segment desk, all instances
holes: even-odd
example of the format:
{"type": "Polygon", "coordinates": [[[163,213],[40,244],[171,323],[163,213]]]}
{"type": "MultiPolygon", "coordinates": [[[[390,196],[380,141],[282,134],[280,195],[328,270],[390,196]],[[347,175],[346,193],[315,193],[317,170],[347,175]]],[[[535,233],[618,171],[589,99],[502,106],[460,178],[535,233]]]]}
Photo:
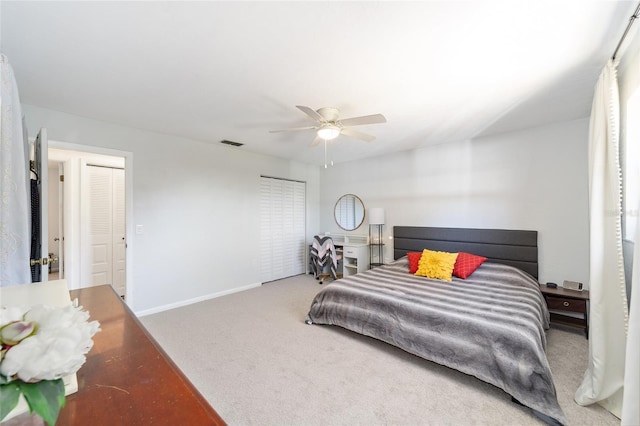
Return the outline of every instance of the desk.
{"type": "MultiPolygon", "coordinates": [[[[191,425],[226,425],[223,420],[173,362],[108,284],[84,289],[71,291],[71,299],[78,298],[79,303],[90,313],[90,319],[99,321],[102,330],[94,336],[94,346],[87,356],[87,361],[77,373],[79,391],[67,397],[66,405],[60,412],[57,425],[172,425],[180,424],[191,425]]],[[[30,415],[24,414],[10,420],[7,425],[29,423],[30,415]]]]}
{"type": "Polygon", "coordinates": [[[343,252],[343,276],[345,277],[359,273],[368,270],[370,266],[369,261],[368,245],[360,244],[351,244],[342,246],[343,252]]]}
{"type": "MultiPolygon", "coordinates": [[[[336,250],[337,262],[336,274],[338,278],[345,277],[359,273],[369,269],[370,267],[368,251],[368,245],[354,243],[356,244],[334,244],[336,250]]],[[[313,260],[311,255],[312,245],[309,245],[309,273],[312,273],[313,269],[313,260]]]]}

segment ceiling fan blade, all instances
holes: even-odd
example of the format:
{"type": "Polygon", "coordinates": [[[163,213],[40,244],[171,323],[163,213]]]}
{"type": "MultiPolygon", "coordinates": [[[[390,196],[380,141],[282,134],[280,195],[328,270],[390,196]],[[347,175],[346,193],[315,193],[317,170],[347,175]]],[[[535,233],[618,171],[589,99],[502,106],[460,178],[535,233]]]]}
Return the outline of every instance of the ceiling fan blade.
{"type": "Polygon", "coordinates": [[[318,136],[316,136],[310,146],[310,147],[314,147],[318,145],[323,139],[318,136]]]}
{"type": "Polygon", "coordinates": [[[372,115],[363,116],[357,117],[349,118],[339,121],[344,126],[350,126],[370,124],[386,123],[386,118],[381,114],[374,114],[372,115]]]}
{"type": "Polygon", "coordinates": [[[297,131],[308,130],[318,128],[315,126],[307,126],[305,127],[301,127],[293,128],[281,129],[271,130],[268,132],[273,133],[286,132],[297,131]]]}
{"type": "Polygon", "coordinates": [[[367,134],[348,128],[343,128],[341,132],[341,134],[346,135],[351,137],[369,142],[373,141],[376,137],[368,134],[367,134]]]}
{"type": "Polygon", "coordinates": [[[296,106],[297,108],[303,112],[308,116],[315,121],[322,123],[326,121],[325,120],[324,117],[314,110],[309,107],[305,106],[296,106]]]}

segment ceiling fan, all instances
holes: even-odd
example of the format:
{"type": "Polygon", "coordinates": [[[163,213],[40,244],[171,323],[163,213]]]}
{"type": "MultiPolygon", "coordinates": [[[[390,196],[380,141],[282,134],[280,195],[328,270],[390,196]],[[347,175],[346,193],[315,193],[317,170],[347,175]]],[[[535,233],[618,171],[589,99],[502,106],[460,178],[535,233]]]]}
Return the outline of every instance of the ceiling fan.
{"type": "Polygon", "coordinates": [[[374,141],[375,137],[371,135],[354,130],[350,126],[385,123],[387,119],[381,114],[377,114],[355,117],[344,119],[339,119],[339,109],[331,107],[325,107],[314,110],[308,106],[295,106],[318,124],[313,126],[309,126],[275,130],[271,130],[270,133],[286,132],[308,130],[315,129],[317,134],[311,146],[315,146],[322,141],[332,140],[336,138],[341,134],[368,142],[374,141]]]}

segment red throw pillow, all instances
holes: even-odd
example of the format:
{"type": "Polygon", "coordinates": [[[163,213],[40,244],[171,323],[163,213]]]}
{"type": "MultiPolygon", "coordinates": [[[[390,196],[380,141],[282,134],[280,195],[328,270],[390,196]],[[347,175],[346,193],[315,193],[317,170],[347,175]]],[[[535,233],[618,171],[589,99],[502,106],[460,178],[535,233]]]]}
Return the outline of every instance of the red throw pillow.
{"type": "Polygon", "coordinates": [[[460,278],[465,279],[471,275],[479,266],[488,259],[485,257],[479,256],[472,254],[463,252],[459,252],[453,271],[453,275],[460,278]]]}
{"type": "Polygon", "coordinates": [[[407,252],[407,256],[409,261],[409,273],[414,274],[417,270],[419,266],[419,261],[422,255],[422,252],[407,252]]]}

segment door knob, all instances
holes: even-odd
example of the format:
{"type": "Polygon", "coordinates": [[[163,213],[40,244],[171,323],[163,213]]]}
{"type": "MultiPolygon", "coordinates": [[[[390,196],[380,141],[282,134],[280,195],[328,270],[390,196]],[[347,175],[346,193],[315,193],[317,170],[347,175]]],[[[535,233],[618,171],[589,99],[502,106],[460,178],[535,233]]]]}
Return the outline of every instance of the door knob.
{"type": "Polygon", "coordinates": [[[50,263],[54,263],[59,261],[58,256],[53,255],[55,256],[50,257],[35,259],[30,259],[30,266],[40,265],[45,266],[49,264],[50,263]]]}

